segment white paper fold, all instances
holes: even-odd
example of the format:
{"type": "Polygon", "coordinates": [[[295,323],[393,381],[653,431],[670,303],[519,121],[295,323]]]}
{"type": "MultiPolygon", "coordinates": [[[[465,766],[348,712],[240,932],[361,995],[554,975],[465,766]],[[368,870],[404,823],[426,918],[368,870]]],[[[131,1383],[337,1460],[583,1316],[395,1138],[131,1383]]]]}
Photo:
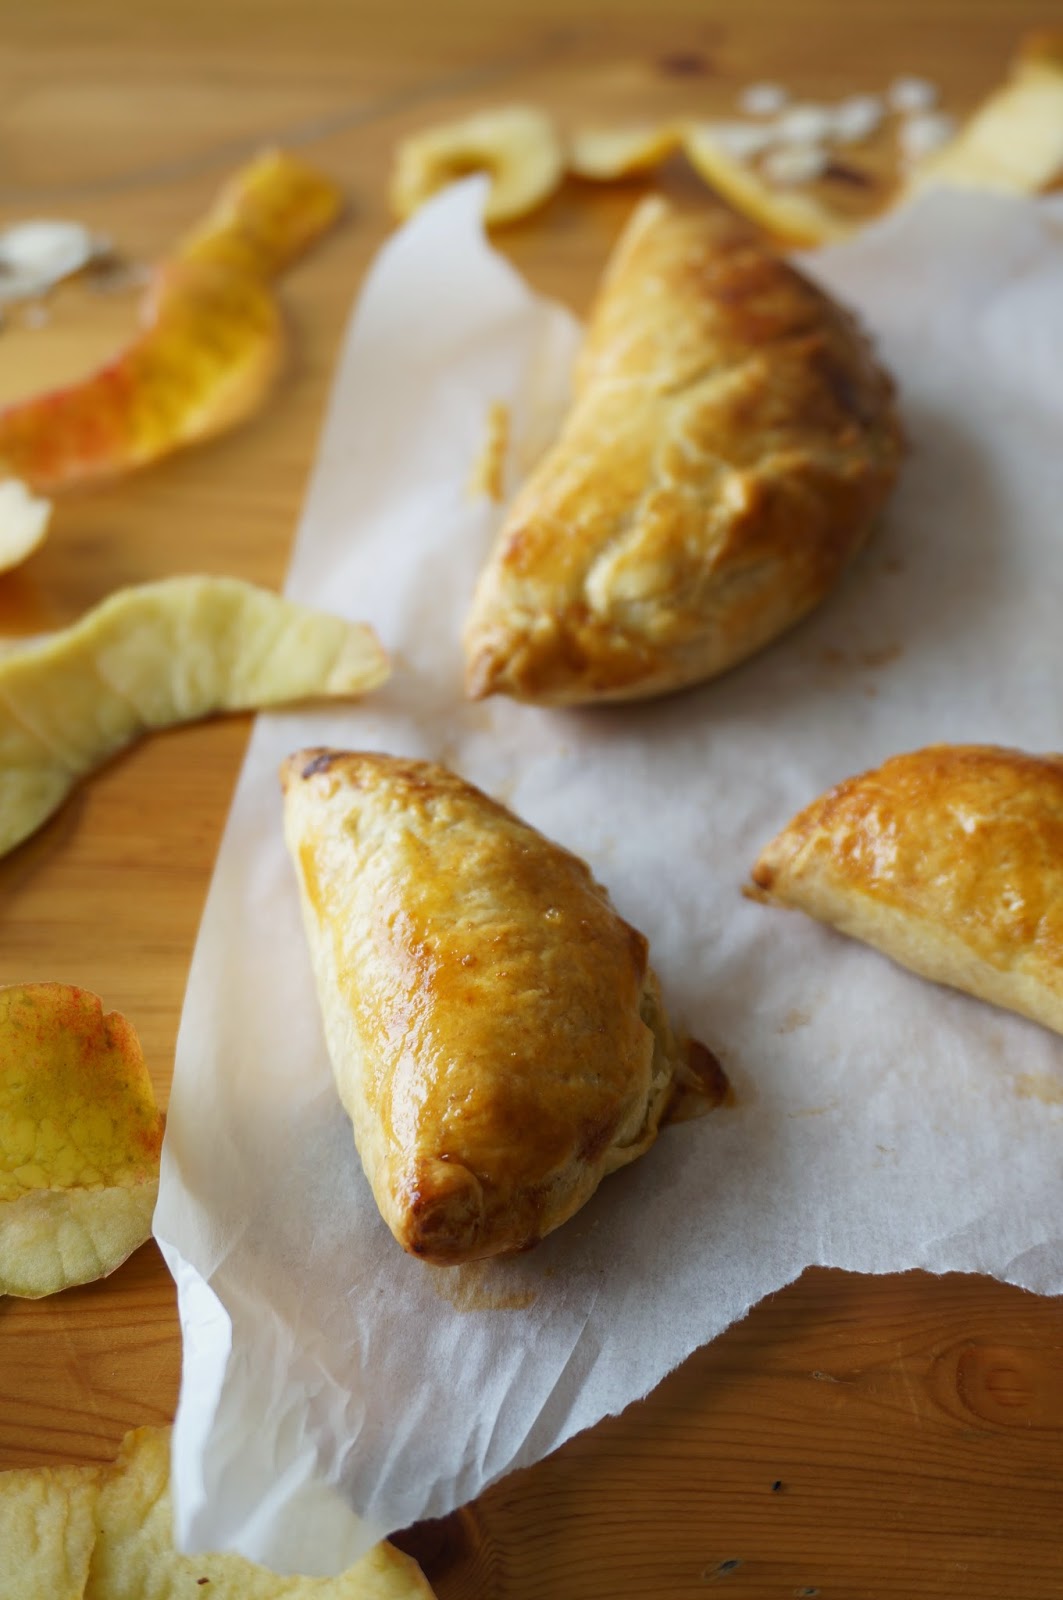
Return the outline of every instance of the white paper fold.
{"type": "Polygon", "coordinates": [[[814,1262],[876,1273],[913,1267],[990,1273],[1043,1293],[1063,1292],[1063,1042],[1033,1025],[920,981],[810,921],[744,901],[739,889],[760,846],[828,783],[936,739],[1063,749],[1063,536],[1063,206],[940,191],[807,267],[863,313],[900,385],[912,456],[884,525],[836,593],[814,617],[740,670],[689,694],[642,706],[567,713],[461,700],[460,625],[498,513],[465,493],[491,402],[509,401],[525,442],[562,404],[577,331],[569,315],[536,299],[481,237],[482,183],[477,179],[438,198],[388,244],[369,277],[347,339],[288,586],[291,596],[373,622],[397,661],[393,682],[361,707],[260,718],[238,786],[194,958],[180,1037],[155,1228],[177,1282],[186,1349],[173,1455],[178,1539],[189,1549],[232,1547],[283,1570],[334,1573],[380,1533],[447,1510],[653,1387],[679,1360],[814,1262]],[[610,1179],[574,1220],[518,1261],[440,1272],[404,1256],[378,1217],[333,1089],[282,828],[276,766],[294,747],[322,742],[442,759],[588,860],[624,915],[646,933],[674,1017],[721,1055],[736,1088],[736,1106],[667,1131],[648,1156],[610,1179]]]}

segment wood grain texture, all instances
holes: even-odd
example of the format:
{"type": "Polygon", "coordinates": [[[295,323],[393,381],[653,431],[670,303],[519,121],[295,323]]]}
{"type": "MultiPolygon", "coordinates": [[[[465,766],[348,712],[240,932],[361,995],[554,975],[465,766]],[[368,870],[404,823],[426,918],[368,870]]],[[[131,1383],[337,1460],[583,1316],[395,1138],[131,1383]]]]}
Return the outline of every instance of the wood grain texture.
{"type": "MultiPolygon", "coordinates": [[[[482,105],[522,99],[550,106],[568,123],[730,113],[737,89],[755,78],[781,78],[805,98],[880,87],[898,72],[920,71],[939,82],[950,109],[967,108],[998,78],[1018,32],[1050,20],[1044,7],[1005,0],[684,0],[514,0],[504,6],[288,0],[0,1],[0,223],[33,215],[74,216],[109,233],[129,256],[150,261],[196,217],[237,161],[271,140],[294,144],[342,181],[351,199],[348,220],[281,284],[295,349],[288,374],[262,415],[236,433],[114,486],[62,501],[48,542],[23,570],[0,580],[0,630],[27,633],[67,621],[118,584],[196,570],[281,582],[341,330],[361,274],[387,229],[386,176],[394,141],[409,129],[482,105]]],[[[469,1509],[408,1535],[445,1600],[577,1600],[712,1593],[833,1600],[1059,1600],[1063,1593],[1063,1308],[983,1279],[912,1274],[875,1280],[813,1270],[691,1359],[646,1400],[494,1487],[469,1509]]],[[[53,978],[88,985],[137,1024],[160,1095],[166,1098],[189,956],[249,722],[237,719],[165,734],[123,756],[85,786],[41,834],[0,864],[0,982],[53,978]]],[[[0,1301],[0,1465],[109,1459],[126,1428],[173,1415],[180,1358],[173,1286],[152,1243],[104,1282],[39,1302],[0,1301]]],[[[583,311],[608,249],[643,186],[569,183],[543,211],[497,237],[537,286],[583,311]]],[[[88,370],[133,323],[134,300],[73,287],[56,297],[47,327],[0,331],[0,401],[88,370]]],[[[680,161],[662,179],[672,193],[697,192],[680,161]]]]}
{"type": "Polygon", "coordinates": [[[945,1595],[1029,1597],[1061,1593],[1059,1530],[1063,1508],[1059,1440],[1063,1364],[1058,1306],[1008,1287],[956,1275],[936,1279],[920,1273],[872,1280],[823,1270],[810,1272],[688,1360],[646,1400],[578,1437],[536,1468],[513,1474],[453,1517],[412,1530],[399,1539],[431,1572],[442,1600],[599,1600],[659,1595],[684,1600],[716,1591],[745,1600],[817,1594],[855,1600],[922,1600],[945,1595]]]}

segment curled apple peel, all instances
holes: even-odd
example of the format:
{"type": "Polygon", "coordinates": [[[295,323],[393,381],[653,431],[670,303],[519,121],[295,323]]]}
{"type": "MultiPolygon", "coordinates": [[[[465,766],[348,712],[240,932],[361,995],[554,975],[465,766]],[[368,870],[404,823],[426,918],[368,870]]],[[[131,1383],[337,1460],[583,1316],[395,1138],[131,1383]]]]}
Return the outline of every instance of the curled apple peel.
{"type": "Polygon", "coordinates": [[[205,218],[154,272],[141,307],[142,331],[108,363],[81,381],[0,409],[0,463],[33,492],[49,494],[125,473],[231,428],[258,409],[282,368],[287,344],[283,320],[269,280],[309,247],[338,216],[343,198],[333,181],[285,153],[268,151],[235,175],[205,218]]]}
{"type": "Polygon", "coordinates": [[[392,206],[401,219],[409,216],[430,197],[453,181],[477,172],[487,172],[492,179],[484,214],[487,224],[504,223],[522,217],[544,202],[558,188],[565,170],[565,153],[551,118],[534,108],[516,106],[480,113],[458,122],[432,127],[403,141],[398,148],[391,189],[392,206]]]}

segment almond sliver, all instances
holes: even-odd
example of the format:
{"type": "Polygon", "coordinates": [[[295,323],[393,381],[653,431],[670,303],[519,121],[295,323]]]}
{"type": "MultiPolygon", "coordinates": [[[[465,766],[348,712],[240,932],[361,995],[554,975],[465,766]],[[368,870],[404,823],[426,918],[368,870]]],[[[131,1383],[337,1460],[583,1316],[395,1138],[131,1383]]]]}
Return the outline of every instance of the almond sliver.
{"type": "Polygon", "coordinates": [[[24,561],[43,541],[49,524],[52,507],[48,501],[34,496],[23,482],[15,478],[0,478],[0,573],[9,570],[24,561]]]}

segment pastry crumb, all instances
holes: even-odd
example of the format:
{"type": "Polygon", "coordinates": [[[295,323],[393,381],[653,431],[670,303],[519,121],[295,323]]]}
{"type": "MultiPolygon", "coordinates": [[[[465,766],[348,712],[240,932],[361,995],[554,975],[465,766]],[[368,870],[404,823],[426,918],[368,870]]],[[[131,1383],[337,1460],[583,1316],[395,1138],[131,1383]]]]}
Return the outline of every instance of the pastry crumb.
{"type": "Polygon", "coordinates": [[[488,410],[484,441],[469,478],[468,491],[471,498],[486,497],[500,504],[504,497],[504,468],[509,446],[510,428],[510,408],[502,402],[494,402],[488,410]]]}

